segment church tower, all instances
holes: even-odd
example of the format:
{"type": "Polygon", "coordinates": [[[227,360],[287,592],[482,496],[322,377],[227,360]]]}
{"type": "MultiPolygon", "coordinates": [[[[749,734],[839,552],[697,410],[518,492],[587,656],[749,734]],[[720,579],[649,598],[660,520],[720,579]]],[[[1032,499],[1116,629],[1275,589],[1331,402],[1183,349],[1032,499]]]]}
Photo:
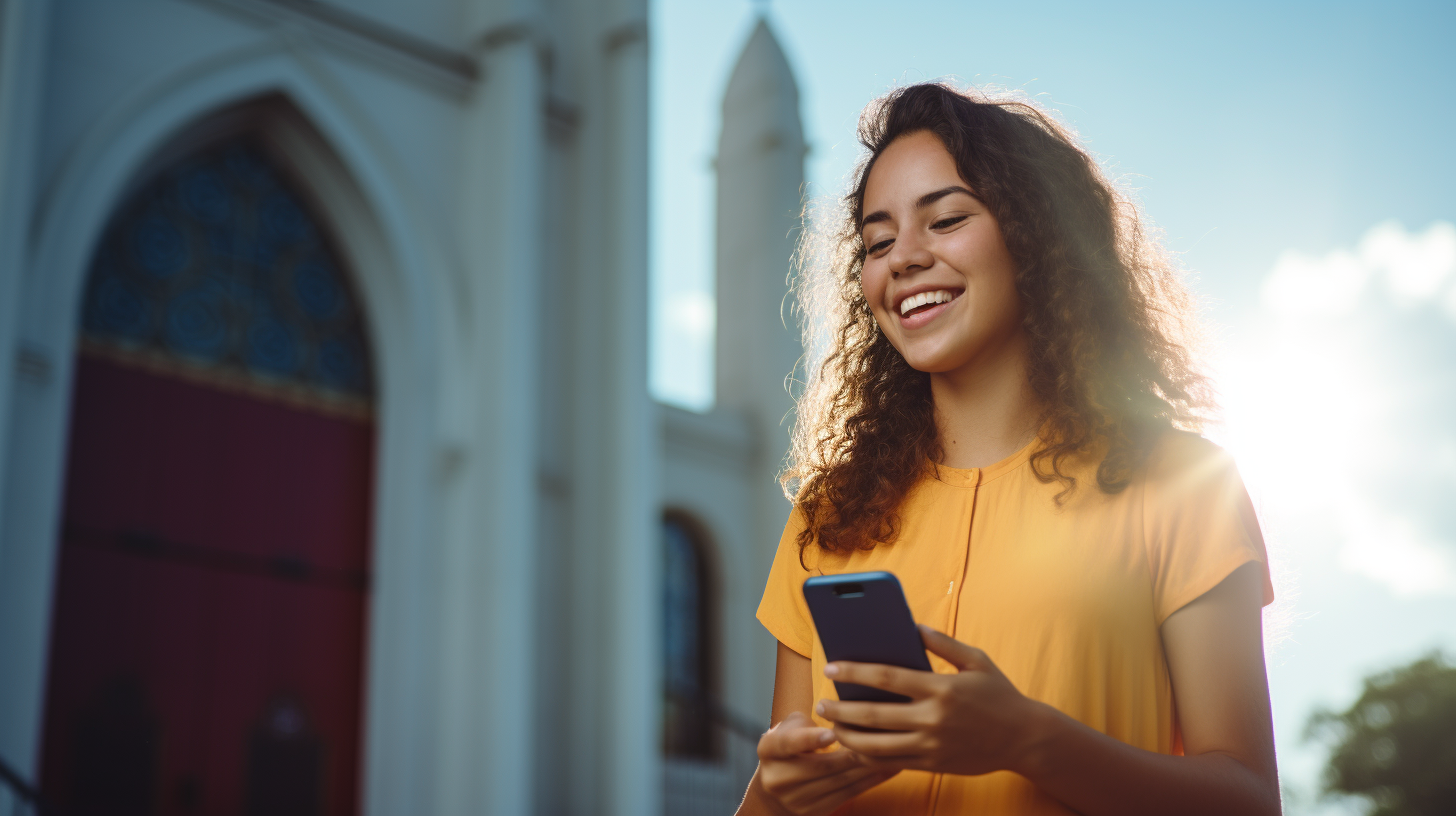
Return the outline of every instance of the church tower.
{"type": "Polygon", "coordinates": [[[747,417],[758,445],[753,454],[753,553],[765,571],[789,511],[775,478],[788,448],[793,404],[784,384],[803,352],[788,287],[791,261],[800,230],[806,147],[801,126],[797,86],[785,54],[764,19],[758,21],[731,75],[722,105],[722,126],[717,157],[716,404],[747,417]]]}

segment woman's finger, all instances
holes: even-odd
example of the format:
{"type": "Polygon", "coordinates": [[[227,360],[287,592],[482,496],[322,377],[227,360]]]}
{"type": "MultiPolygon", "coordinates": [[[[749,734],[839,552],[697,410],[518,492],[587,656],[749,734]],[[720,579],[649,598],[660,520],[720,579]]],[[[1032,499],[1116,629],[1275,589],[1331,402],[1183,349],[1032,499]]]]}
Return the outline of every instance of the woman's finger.
{"type": "Polygon", "coordinates": [[[781,758],[790,758],[798,755],[812,752],[828,746],[836,740],[832,730],[816,726],[809,726],[785,730],[777,735],[771,746],[772,757],[781,758]]]}
{"type": "Polygon", "coordinates": [[[761,767],[766,769],[766,773],[777,781],[782,781],[797,785],[817,778],[830,776],[863,765],[864,758],[852,752],[840,749],[821,753],[807,753],[785,758],[770,758],[761,763],[761,767]]]}
{"type": "Polygon", "coordinates": [[[825,676],[837,682],[849,682],[881,689],[918,699],[929,696],[939,690],[945,679],[934,673],[914,670],[883,664],[861,663],[845,661],[837,661],[827,665],[824,670],[825,676]]]}
{"type": "Polygon", "coordinates": [[[774,729],[763,735],[759,741],[759,759],[791,759],[834,744],[834,731],[815,726],[796,729],[774,729]]]}
{"type": "Polygon", "coordinates": [[[841,726],[835,730],[841,744],[844,748],[866,757],[874,759],[907,758],[925,753],[925,734],[913,731],[880,733],[859,731],[841,726]]]}
{"type": "Polygon", "coordinates": [[[815,709],[821,716],[834,722],[895,731],[910,731],[926,725],[919,709],[915,703],[877,703],[850,701],[820,700],[815,709]]]}
{"type": "Polygon", "coordinates": [[[820,803],[838,796],[843,796],[837,801],[844,801],[856,794],[844,794],[846,790],[863,785],[860,790],[868,789],[879,782],[874,782],[864,785],[867,779],[883,779],[893,775],[894,770],[882,768],[871,768],[857,762],[854,766],[798,785],[786,792],[783,798],[786,804],[805,804],[820,803]]]}

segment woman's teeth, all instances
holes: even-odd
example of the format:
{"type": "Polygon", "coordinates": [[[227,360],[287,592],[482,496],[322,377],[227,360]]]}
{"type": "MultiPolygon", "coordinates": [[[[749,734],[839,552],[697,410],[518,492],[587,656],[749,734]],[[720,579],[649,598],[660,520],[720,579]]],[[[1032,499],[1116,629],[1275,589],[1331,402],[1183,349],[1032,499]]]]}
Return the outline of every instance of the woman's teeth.
{"type": "Polygon", "coordinates": [[[954,298],[954,294],[947,290],[937,290],[922,293],[906,298],[900,305],[900,313],[902,317],[912,310],[924,305],[950,302],[954,298]]]}

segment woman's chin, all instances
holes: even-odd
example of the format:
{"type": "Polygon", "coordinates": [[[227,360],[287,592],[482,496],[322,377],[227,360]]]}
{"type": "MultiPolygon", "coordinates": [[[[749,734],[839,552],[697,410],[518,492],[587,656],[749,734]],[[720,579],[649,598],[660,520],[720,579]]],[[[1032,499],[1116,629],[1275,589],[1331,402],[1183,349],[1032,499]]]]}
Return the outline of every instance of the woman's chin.
{"type": "Polygon", "coordinates": [[[903,355],[910,367],[922,373],[935,374],[953,371],[962,367],[964,361],[957,359],[945,354],[918,354],[913,353],[903,355]]]}

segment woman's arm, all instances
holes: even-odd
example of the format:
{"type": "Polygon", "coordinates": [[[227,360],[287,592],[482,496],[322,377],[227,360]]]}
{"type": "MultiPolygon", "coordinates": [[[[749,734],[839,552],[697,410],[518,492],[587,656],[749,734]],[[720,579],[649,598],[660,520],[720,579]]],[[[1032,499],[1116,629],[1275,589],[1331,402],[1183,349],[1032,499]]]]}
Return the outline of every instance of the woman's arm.
{"type": "Polygon", "coordinates": [[[1018,770],[1045,792],[1088,816],[1103,814],[1280,814],[1280,800],[1262,640],[1261,604],[1263,587],[1259,564],[1242,566],[1208,593],[1168,617],[1161,630],[1171,676],[1185,756],[1169,756],[1134,748],[1049,709],[1018,770]]]}
{"type": "Polygon", "coordinates": [[[771,716],[771,729],[761,738],[758,748],[760,762],[738,811],[738,816],[780,816],[784,814],[828,813],[840,804],[894,775],[895,771],[865,767],[863,759],[844,750],[822,753],[817,750],[833,742],[832,732],[814,725],[808,714],[813,699],[811,661],[779,642],[771,716]]]}
{"type": "Polygon", "coordinates": [[[1086,816],[1137,816],[1141,814],[1279,814],[1280,806],[1262,642],[1261,609],[1262,580],[1257,563],[1243,566],[1210,591],[1168,618],[1162,630],[1186,756],[1171,756],[1135,748],[1080,723],[1051,707],[1022,696],[981,651],[927,630],[927,646],[962,669],[957,675],[940,675],[866,664],[838,663],[825,670],[837,679],[872,685],[914,697],[912,704],[820,702],[820,713],[836,722],[888,729],[897,733],[867,733],[839,726],[835,730],[844,747],[873,758],[886,767],[975,774],[1004,769],[1019,772],[1046,793],[1086,816]]]}
{"type": "Polygon", "coordinates": [[[813,702],[811,660],[779,642],[777,646],[776,670],[771,709],[771,727],[786,719],[790,713],[797,711],[808,718],[813,702]]]}

